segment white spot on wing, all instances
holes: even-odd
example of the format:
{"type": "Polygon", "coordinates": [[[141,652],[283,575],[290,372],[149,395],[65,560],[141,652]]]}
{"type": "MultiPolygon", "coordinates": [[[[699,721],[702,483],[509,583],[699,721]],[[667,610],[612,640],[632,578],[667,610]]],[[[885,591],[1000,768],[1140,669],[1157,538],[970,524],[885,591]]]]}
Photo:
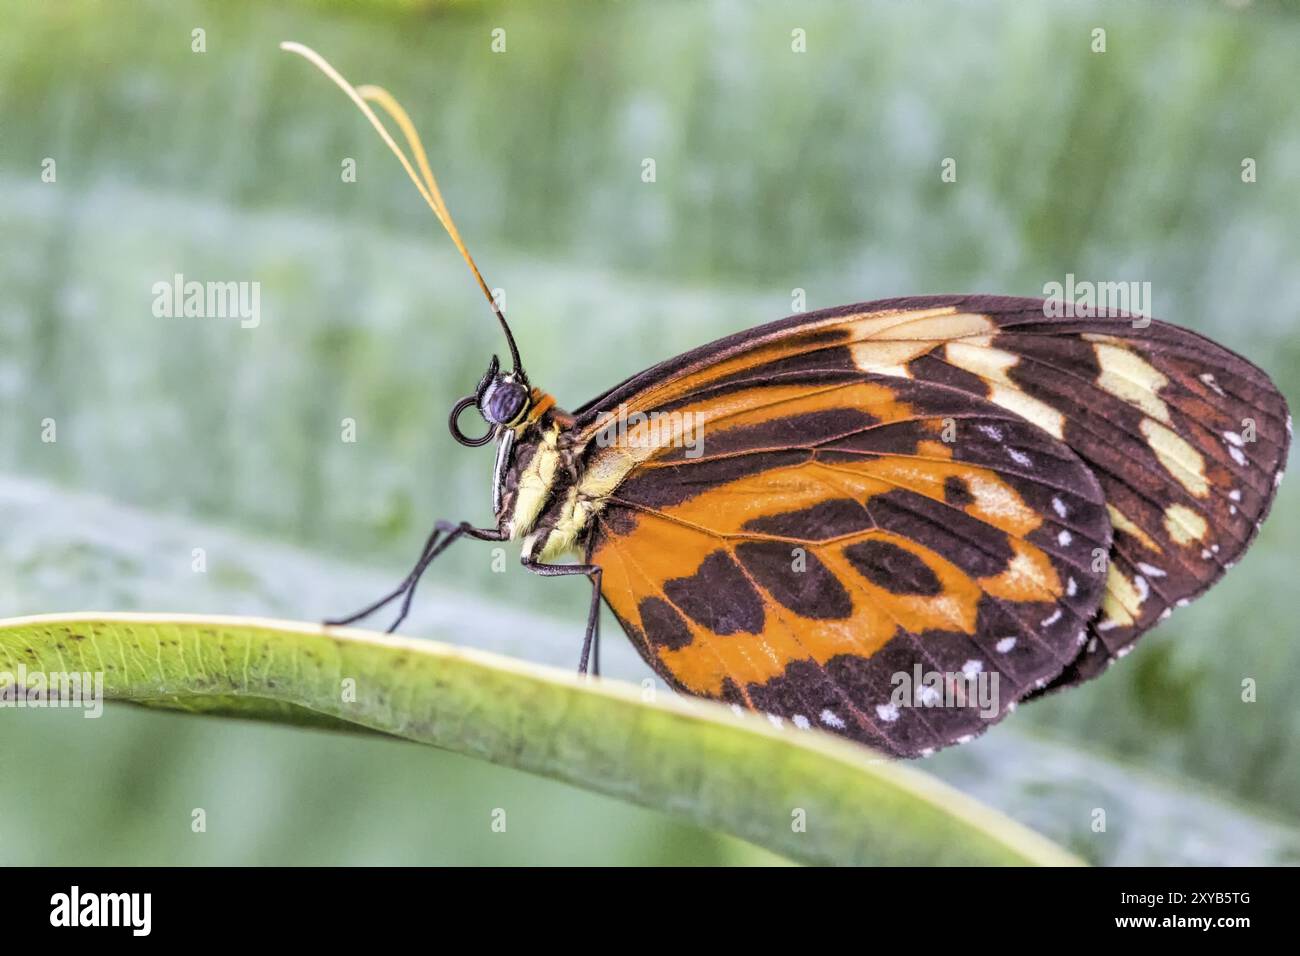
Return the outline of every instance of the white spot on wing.
{"type": "Polygon", "coordinates": [[[1032,467],[1032,461],[1028,456],[1016,449],[1008,447],[1006,450],[1009,457],[1018,464],[1027,468],[1032,467]]]}
{"type": "Polygon", "coordinates": [[[1073,539],[1071,533],[1067,530],[1062,529],[1058,535],[1058,542],[1060,546],[1065,547],[1071,544],[1073,539]]]}
{"type": "Polygon", "coordinates": [[[823,710],[819,716],[821,722],[833,728],[842,729],[845,727],[845,723],[841,718],[828,708],[823,710]]]}
{"type": "Polygon", "coordinates": [[[791,720],[797,728],[801,730],[809,730],[811,725],[807,717],[803,715],[794,715],[791,720]]]}
{"type": "Polygon", "coordinates": [[[875,708],[877,716],[883,721],[890,724],[899,718],[899,711],[897,706],[891,703],[878,705],[875,708]]]}
{"type": "Polygon", "coordinates": [[[1059,497],[1054,496],[1051,501],[1052,506],[1057,515],[1062,518],[1067,517],[1068,512],[1066,507],[1059,497]]]}
{"type": "Polygon", "coordinates": [[[997,651],[1004,654],[1010,652],[1015,646],[1018,640],[1014,637],[1004,637],[996,642],[995,646],[997,651]]]}
{"type": "Polygon", "coordinates": [[[1062,610],[1058,607],[1055,611],[1040,623],[1040,626],[1045,627],[1049,627],[1056,623],[1061,618],[1063,614],[1062,610]]]}

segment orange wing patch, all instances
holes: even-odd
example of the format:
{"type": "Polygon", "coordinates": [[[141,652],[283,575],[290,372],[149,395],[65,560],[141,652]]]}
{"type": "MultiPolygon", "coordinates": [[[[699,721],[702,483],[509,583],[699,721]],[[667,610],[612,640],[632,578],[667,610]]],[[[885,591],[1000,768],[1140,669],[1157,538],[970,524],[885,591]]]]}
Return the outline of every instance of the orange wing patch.
{"type": "MultiPolygon", "coordinates": [[[[1074,657],[1102,595],[1102,576],[1089,570],[1090,552],[1110,546],[1110,527],[1098,487],[1076,457],[1051,436],[995,407],[950,389],[901,380],[808,373],[761,389],[751,386],[732,393],[737,406],[707,421],[703,454],[691,459],[682,448],[660,448],[644,457],[608,498],[597,521],[591,559],[604,567],[603,596],[650,664],[676,688],[765,711],[800,726],[822,725],[896,754],[915,754],[982,731],[1020,697],[1055,677],[1074,657]],[[949,680],[996,675],[1001,691],[991,709],[898,707],[895,677],[918,667],[949,680]]],[[[715,395],[709,407],[718,413],[726,402],[715,395]]]]}

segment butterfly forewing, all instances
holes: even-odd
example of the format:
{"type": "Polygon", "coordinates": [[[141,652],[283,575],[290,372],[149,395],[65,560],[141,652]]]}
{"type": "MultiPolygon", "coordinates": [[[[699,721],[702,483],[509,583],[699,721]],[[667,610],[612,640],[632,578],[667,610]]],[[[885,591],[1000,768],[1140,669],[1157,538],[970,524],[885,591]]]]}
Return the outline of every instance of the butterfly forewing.
{"type": "Polygon", "coordinates": [[[1037,300],[993,299],[962,303],[963,310],[977,308],[994,322],[998,330],[985,341],[947,343],[910,362],[907,370],[918,378],[959,386],[1026,415],[1070,444],[1095,474],[1105,495],[1116,539],[1107,566],[1107,593],[1083,654],[1060,680],[1064,684],[1093,676],[1177,606],[1204,592],[1237,560],[1253,538],[1272,501],[1290,441],[1286,402],[1262,371],[1230,351],[1186,329],[1140,318],[1048,318],[1037,300]]]}

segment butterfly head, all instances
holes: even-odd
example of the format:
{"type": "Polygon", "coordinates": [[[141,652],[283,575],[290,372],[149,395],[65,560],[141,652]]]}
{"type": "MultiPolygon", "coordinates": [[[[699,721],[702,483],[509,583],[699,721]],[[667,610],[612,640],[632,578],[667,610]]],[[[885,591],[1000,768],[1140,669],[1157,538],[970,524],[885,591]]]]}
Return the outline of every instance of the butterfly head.
{"type": "Polygon", "coordinates": [[[513,428],[523,421],[530,407],[530,387],[518,371],[502,372],[498,358],[494,355],[474,394],[461,399],[453,408],[449,422],[452,435],[460,444],[475,447],[485,444],[498,435],[502,429],[513,428]],[[460,430],[458,422],[461,414],[473,405],[489,427],[487,432],[480,438],[469,438],[460,430]]]}

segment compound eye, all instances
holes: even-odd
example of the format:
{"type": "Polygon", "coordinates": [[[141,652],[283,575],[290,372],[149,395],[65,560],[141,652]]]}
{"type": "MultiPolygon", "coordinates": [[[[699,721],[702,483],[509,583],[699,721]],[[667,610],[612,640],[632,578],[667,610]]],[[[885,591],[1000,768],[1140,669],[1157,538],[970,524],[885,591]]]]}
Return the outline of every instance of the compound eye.
{"type": "Polygon", "coordinates": [[[485,396],[485,401],[482,411],[486,419],[494,424],[511,424],[521,416],[528,399],[528,389],[518,382],[502,382],[485,396]]]}

